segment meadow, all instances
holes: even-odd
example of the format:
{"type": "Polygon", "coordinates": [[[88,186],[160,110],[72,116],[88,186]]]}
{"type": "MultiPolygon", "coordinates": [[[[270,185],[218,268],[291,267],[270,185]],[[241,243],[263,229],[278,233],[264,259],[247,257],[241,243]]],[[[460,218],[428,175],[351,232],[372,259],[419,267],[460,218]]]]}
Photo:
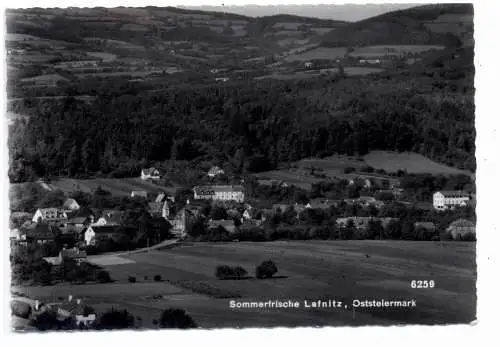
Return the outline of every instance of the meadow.
{"type": "Polygon", "coordinates": [[[120,256],[132,262],[109,262],[106,266],[115,282],[107,284],[15,288],[48,301],[71,294],[100,311],[113,306],[126,309],[141,317],[146,327],[152,327],[152,320],[158,317],[162,309],[170,307],[184,308],[202,328],[226,327],[355,325],[423,324],[468,323],[475,319],[475,243],[396,241],[278,241],[259,243],[200,243],[184,244],[168,250],[147,252],[120,256]],[[235,309],[229,307],[230,301],[267,300],[298,300],[301,306],[296,309],[235,309]],[[416,307],[400,308],[352,308],[354,299],[416,300],[416,307]],[[250,278],[241,280],[217,280],[214,275],[216,265],[242,265],[249,273],[250,278]],[[279,270],[274,279],[260,280],[253,278],[255,266],[268,258],[276,262],[279,270]],[[304,308],[304,300],[312,301],[321,299],[342,301],[342,308],[304,308]],[[435,288],[411,289],[411,280],[434,280],[435,288]],[[130,275],[137,277],[137,283],[130,284],[127,280],[130,275]],[[157,283],[152,280],[154,275],[161,275],[163,280],[157,283]]]}
{"type": "Polygon", "coordinates": [[[176,188],[172,187],[168,187],[147,181],[143,181],[139,178],[132,178],[110,179],[106,178],[90,179],[74,179],[64,178],[51,181],[50,186],[54,189],[59,189],[66,193],[73,192],[71,191],[79,190],[90,193],[96,190],[99,186],[103,189],[109,191],[114,196],[129,196],[133,190],[144,190],[150,193],[158,193],[159,191],[174,192],[176,188]]]}

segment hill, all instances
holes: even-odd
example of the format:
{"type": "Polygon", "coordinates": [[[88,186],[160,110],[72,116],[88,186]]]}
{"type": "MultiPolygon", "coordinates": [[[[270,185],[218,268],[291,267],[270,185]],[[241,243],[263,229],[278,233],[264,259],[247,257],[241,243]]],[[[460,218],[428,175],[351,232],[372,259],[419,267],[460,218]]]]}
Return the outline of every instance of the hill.
{"type": "Polygon", "coordinates": [[[347,25],[327,34],[322,41],[324,46],[347,46],[352,47],[361,46],[394,44],[401,45],[433,45],[458,46],[472,38],[473,26],[473,8],[471,4],[444,4],[440,5],[429,5],[391,12],[347,25]]]}

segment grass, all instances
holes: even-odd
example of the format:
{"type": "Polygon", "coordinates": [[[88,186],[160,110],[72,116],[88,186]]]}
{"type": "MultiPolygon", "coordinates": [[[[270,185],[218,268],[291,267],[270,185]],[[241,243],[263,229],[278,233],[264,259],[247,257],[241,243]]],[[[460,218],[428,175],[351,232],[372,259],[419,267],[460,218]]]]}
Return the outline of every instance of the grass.
{"type": "Polygon", "coordinates": [[[471,173],[465,170],[462,170],[444,165],[436,162],[420,154],[408,152],[402,153],[383,151],[374,151],[364,157],[365,162],[376,169],[383,169],[388,172],[395,172],[401,169],[405,170],[409,173],[424,173],[450,175],[455,174],[465,174],[470,175],[471,173]]]}
{"type": "Polygon", "coordinates": [[[118,196],[129,196],[133,190],[144,190],[151,193],[157,193],[160,191],[174,192],[175,188],[162,186],[148,181],[143,181],[139,178],[108,179],[109,178],[89,179],[85,180],[64,178],[56,180],[50,182],[50,186],[68,193],[76,190],[80,190],[86,192],[94,192],[99,186],[108,191],[113,195],[118,196]]]}
{"type": "Polygon", "coordinates": [[[347,52],[347,47],[337,47],[331,48],[323,47],[319,47],[314,49],[301,53],[288,56],[285,60],[288,61],[306,61],[316,59],[329,59],[333,60],[344,57],[347,52]]]}
{"type": "Polygon", "coordinates": [[[319,325],[418,324],[471,322],[475,317],[475,244],[450,242],[378,241],[278,241],[266,243],[197,243],[163,251],[125,255],[135,263],[105,266],[116,283],[72,286],[15,288],[15,289],[46,300],[55,295],[65,297],[70,292],[76,297],[80,297],[99,311],[115,306],[141,316],[145,323],[157,317],[162,308],[185,308],[202,328],[225,327],[295,326],[319,325]],[[255,266],[268,259],[274,260],[278,267],[277,277],[265,280],[249,279],[242,281],[221,281],[214,277],[214,270],[218,264],[242,265],[253,277],[255,266]],[[351,305],[353,299],[373,299],[377,298],[389,299],[416,300],[417,307],[409,309],[357,309],[354,317],[351,305]],[[298,300],[302,304],[300,309],[229,309],[229,300],[271,300],[298,300]],[[339,309],[326,308],[308,309],[303,307],[303,300],[315,301],[321,299],[341,300],[346,307],[339,309]],[[437,283],[434,289],[411,289],[410,280],[432,280],[437,283]],[[127,276],[152,277],[161,275],[163,282],[145,281],[129,284],[127,276]],[[152,300],[152,295],[162,298],[152,300]]]}

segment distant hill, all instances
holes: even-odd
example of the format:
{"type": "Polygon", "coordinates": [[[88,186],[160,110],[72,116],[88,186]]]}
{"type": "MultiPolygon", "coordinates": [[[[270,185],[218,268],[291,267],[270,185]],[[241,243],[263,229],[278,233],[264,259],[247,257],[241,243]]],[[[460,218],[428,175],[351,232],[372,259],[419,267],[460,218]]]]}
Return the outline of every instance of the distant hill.
{"type": "Polygon", "coordinates": [[[469,4],[443,4],[439,5],[426,5],[398,11],[391,12],[340,27],[340,28],[325,35],[322,45],[330,47],[382,45],[433,45],[460,46],[472,38],[473,26],[473,6],[469,4]]]}

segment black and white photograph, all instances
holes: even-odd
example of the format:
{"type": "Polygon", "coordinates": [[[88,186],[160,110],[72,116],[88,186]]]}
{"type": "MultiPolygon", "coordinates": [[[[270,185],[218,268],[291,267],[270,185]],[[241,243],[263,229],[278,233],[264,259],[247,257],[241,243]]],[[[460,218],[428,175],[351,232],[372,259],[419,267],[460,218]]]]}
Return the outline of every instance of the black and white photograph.
{"type": "Polygon", "coordinates": [[[12,334],[75,331],[258,328],[423,326],[471,324],[477,320],[475,64],[474,5],[470,3],[401,4],[239,5],[170,6],[144,3],[138,7],[43,7],[17,8],[12,2],[4,13],[6,146],[8,178],[8,235],[3,238],[10,252],[8,309],[12,334]]]}

